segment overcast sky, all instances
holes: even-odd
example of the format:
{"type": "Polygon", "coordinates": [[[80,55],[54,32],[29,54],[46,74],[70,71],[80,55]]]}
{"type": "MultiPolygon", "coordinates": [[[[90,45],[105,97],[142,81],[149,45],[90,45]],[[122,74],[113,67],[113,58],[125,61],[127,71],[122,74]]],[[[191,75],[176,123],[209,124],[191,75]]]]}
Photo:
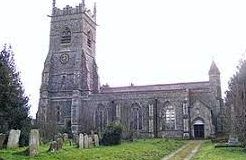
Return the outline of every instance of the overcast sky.
{"type": "MultiPolygon", "coordinates": [[[[246,46],[246,0],[130,0],[86,0],[87,8],[93,8],[93,3],[97,2],[98,15],[97,42],[97,60],[99,71],[101,84],[107,83],[111,86],[123,86],[133,84],[138,85],[171,83],[195,81],[204,81],[208,80],[208,71],[213,59],[221,71],[222,86],[224,92],[227,86],[227,82],[234,72],[240,58],[244,57],[246,46]]],[[[21,73],[21,78],[27,94],[30,98],[31,110],[31,114],[34,118],[38,107],[39,91],[41,80],[41,74],[43,69],[43,65],[48,52],[50,18],[47,17],[51,11],[52,0],[0,0],[0,18],[1,22],[0,29],[0,44],[8,43],[12,44],[18,69],[21,73]]],[[[57,0],[57,6],[62,8],[67,4],[74,6],[81,2],[81,0],[57,0]]]]}

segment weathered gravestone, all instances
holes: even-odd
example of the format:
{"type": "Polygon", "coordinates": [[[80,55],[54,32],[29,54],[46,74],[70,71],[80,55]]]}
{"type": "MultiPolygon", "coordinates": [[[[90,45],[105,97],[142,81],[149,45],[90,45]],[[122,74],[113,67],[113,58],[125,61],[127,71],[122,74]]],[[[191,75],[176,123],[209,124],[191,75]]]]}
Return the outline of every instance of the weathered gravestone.
{"type": "Polygon", "coordinates": [[[79,141],[79,135],[75,134],[73,136],[73,143],[76,145],[78,145],[79,141]]]}
{"type": "Polygon", "coordinates": [[[19,130],[12,130],[14,129],[10,130],[10,131],[7,144],[7,148],[17,148],[19,145],[19,140],[21,131],[19,130]]]}
{"type": "Polygon", "coordinates": [[[57,149],[59,150],[63,148],[63,139],[62,138],[58,138],[57,141],[57,149]]]}
{"type": "Polygon", "coordinates": [[[240,143],[238,139],[238,137],[230,135],[228,140],[228,144],[231,145],[239,145],[240,143]]]}
{"type": "Polygon", "coordinates": [[[82,149],[84,148],[84,137],[82,133],[80,133],[79,136],[79,148],[82,149]]]}
{"type": "Polygon", "coordinates": [[[63,137],[64,142],[67,142],[69,138],[68,134],[66,132],[65,134],[64,132],[63,137]]]}
{"type": "Polygon", "coordinates": [[[84,136],[84,148],[89,148],[89,144],[88,135],[86,133],[84,136]]]}
{"type": "Polygon", "coordinates": [[[94,138],[95,133],[92,129],[91,131],[91,134],[90,135],[94,138]]]}
{"type": "Polygon", "coordinates": [[[37,129],[32,129],[30,133],[29,140],[29,156],[34,156],[38,154],[39,144],[39,130],[37,129]]]}
{"type": "Polygon", "coordinates": [[[99,138],[97,134],[95,134],[94,137],[94,142],[96,147],[99,147],[99,138]]]}
{"type": "Polygon", "coordinates": [[[93,140],[91,136],[89,136],[88,139],[89,148],[92,148],[94,145],[93,140]]]}
{"type": "Polygon", "coordinates": [[[6,142],[7,135],[6,134],[2,134],[1,132],[0,137],[0,148],[1,150],[4,146],[5,140],[6,142]]]}
{"type": "Polygon", "coordinates": [[[57,140],[59,138],[63,138],[63,135],[60,133],[58,133],[58,134],[54,136],[54,140],[57,140]]]}
{"type": "Polygon", "coordinates": [[[59,151],[58,150],[58,143],[56,141],[52,141],[50,144],[50,147],[48,151],[51,152],[59,151]]]}

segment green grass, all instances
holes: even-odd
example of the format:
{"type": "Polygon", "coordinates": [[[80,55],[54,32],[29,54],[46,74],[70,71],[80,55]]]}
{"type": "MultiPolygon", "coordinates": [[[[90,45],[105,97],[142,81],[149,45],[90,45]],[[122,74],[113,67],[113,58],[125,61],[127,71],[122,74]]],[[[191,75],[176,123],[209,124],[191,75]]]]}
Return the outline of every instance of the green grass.
{"type": "Polygon", "coordinates": [[[213,144],[209,141],[208,141],[204,143],[203,144],[200,150],[195,157],[194,160],[246,160],[246,152],[241,148],[215,148],[213,144]]]}
{"type": "Polygon", "coordinates": [[[190,156],[191,151],[201,142],[198,141],[190,141],[184,148],[174,155],[171,159],[178,160],[184,160],[189,154],[190,156]]]}
{"type": "Polygon", "coordinates": [[[48,146],[41,146],[39,155],[33,158],[26,156],[22,153],[26,148],[22,148],[10,150],[4,149],[6,150],[0,150],[0,156],[5,160],[27,160],[25,159],[32,160],[158,160],[180,147],[186,142],[180,140],[162,139],[148,139],[146,140],[138,140],[132,143],[126,142],[120,145],[116,146],[111,146],[107,147],[105,146],[101,146],[97,148],[79,150],[79,149],[72,146],[67,145],[60,151],[56,153],[47,153],[48,146]]]}

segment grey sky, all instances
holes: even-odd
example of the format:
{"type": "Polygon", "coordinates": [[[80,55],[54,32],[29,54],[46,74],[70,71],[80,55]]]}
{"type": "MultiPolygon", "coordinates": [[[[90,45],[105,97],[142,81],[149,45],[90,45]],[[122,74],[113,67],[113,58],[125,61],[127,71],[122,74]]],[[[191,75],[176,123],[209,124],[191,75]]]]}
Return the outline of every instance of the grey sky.
{"type": "MultiPolygon", "coordinates": [[[[208,71],[213,58],[221,71],[221,75],[224,92],[229,78],[234,72],[239,59],[244,55],[246,47],[246,0],[240,0],[166,0],[87,0],[86,3],[90,9],[95,1],[97,4],[98,13],[97,44],[97,61],[99,69],[101,84],[107,83],[111,86],[117,86],[128,85],[132,82],[136,85],[169,83],[208,80],[208,71]]],[[[1,22],[0,31],[0,45],[6,42],[12,44],[14,49],[18,70],[22,72],[21,77],[26,90],[26,94],[30,96],[31,114],[34,117],[37,110],[42,69],[48,51],[49,39],[49,29],[50,19],[46,16],[50,13],[52,2],[51,0],[25,0],[19,1],[13,0],[4,1],[0,1],[0,15],[1,22]]],[[[63,7],[67,4],[74,6],[81,2],[81,0],[57,0],[58,7],[63,7]]]]}

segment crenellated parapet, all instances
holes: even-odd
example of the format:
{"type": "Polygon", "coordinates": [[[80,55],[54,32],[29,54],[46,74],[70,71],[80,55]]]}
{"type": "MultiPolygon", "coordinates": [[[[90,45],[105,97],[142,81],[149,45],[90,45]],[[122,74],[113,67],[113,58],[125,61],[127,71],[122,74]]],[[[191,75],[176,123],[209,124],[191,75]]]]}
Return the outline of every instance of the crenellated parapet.
{"type": "Polygon", "coordinates": [[[96,3],[94,6],[93,12],[89,9],[86,8],[84,1],[77,6],[73,7],[68,5],[62,9],[58,8],[55,4],[56,4],[54,0],[53,3],[52,17],[61,16],[69,15],[78,14],[84,13],[85,14],[93,20],[96,21],[96,3]]]}

